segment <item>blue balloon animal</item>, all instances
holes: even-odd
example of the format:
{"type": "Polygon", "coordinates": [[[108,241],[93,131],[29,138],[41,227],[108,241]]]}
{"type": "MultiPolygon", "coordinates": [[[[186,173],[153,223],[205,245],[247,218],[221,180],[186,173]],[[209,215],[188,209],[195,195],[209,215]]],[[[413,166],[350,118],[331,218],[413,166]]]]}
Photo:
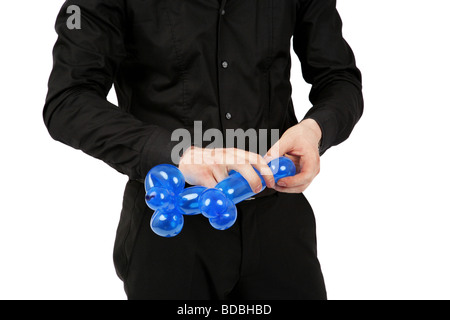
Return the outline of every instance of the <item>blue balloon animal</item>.
{"type": "MultiPolygon", "coordinates": [[[[213,188],[208,188],[201,186],[196,186],[185,188],[185,178],[179,169],[173,165],[164,164],[156,166],[149,171],[145,180],[145,189],[146,193],[145,200],[148,206],[155,211],[152,216],[150,224],[153,231],[161,237],[174,237],[180,233],[184,224],[184,215],[190,215],[203,214],[214,228],[220,230],[228,229],[235,223],[237,216],[236,204],[255,195],[247,181],[239,172],[231,171],[228,177],[219,183],[213,188]]],[[[271,161],[268,165],[274,175],[275,182],[282,178],[296,174],[296,168],[293,162],[284,156],[271,161]]],[[[263,190],[266,186],[265,182],[260,173],[255,169],[261,179],[263,190]]]]}

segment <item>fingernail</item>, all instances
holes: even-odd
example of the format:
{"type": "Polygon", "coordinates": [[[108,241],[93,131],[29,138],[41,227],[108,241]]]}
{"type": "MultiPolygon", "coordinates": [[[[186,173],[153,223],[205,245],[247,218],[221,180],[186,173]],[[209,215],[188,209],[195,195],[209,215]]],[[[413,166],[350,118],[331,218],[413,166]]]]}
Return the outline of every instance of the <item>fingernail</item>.
{"type": "Polygon", "coordinates": [[[262,189],[262,185],[259,185],[255,190],[256,192],[254,193],[259,193],[261,190],[262,189]]]}
{"type": "Polygon", "coordinates": [[[282,182],[278,182],[277,184],[282,187],[286,187],[286,183],[282,182]]]}

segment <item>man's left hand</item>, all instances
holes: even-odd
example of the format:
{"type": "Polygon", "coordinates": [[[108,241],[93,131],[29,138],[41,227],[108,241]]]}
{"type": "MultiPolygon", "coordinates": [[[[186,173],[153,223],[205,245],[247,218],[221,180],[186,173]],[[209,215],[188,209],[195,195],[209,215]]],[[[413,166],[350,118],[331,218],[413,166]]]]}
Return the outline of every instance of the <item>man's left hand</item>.
{"type": "Polygon", "coordinates": [[[278,183],[272,188],[280,192],[289,193],[303,193],[320,171],[320,159],[318,146],[322,136],[321,129],[315,120],[311,119],[305,119],[298,124],[288,129],[282,136],[277,143],[273,145],[264,157],[267,162],[280,156],[285,156],[291,159],[295,163],[297,170],[297,175],[280,179],[278,183]]]}

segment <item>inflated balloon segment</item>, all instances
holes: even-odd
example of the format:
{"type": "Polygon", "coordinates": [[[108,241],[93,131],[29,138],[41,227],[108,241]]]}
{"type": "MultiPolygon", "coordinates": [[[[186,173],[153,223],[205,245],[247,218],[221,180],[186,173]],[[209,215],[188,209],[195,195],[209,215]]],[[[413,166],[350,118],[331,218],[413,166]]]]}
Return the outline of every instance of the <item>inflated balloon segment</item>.
{"type": "MultiPolygon", "coordinates": [[[[201,186],[196,186],[185,188],[185,178],[177,167],[167,164],[162,164],[154,167],[149,171],[145,179],[146,203],[154,212],[150,222],[151,229],[158,235],[164,237],[174,237],[180,233],[184,224],[184,215],[194,215],[201,214],[208,219],[213,228],[219,230],[226,230],[234,224],[237,218],[236,204],[255,195],[245,178],[239,172],[230,171],[229,176],[220,182],[213,188],[208,188],[201,186]]],[[[296,168],[293,162],[284,156],[270,161],[268,165],[274,176],[275,182],[282,178],[295,175],[296,168]]],[[[261,191],[265,189],[266,185],[264,180],[260,173],[255,169],[256,173],[261,177],[262,187],[261,191]]]]}

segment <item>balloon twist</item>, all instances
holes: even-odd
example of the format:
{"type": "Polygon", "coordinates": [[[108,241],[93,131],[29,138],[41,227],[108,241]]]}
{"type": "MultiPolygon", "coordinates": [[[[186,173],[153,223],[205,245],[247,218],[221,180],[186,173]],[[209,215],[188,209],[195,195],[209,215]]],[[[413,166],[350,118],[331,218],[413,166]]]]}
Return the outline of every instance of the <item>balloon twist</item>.
{"type": "MultiPolygon", "coordinates": [[[[148,173],[144,182],[146,192],[145,199],[147,205],[154,211],[150,224],[153,231],[161,237],[174,237],[180,233],[184,224],[184,215],[190,215],[203,214],[215,229],[222,230],[230,228],[235,222],[237,218],[236,204],[255,195],[245,178],[239,172],[230,171],[229,176],[212,188],[208,188],[201,186],[196,186],[185,188],[185,178],[179,169],[173,165],[164,164],[153,167],[148,173]]],[[[282,178],[295,175],[296,171],[294,163],[285,156],[271,161],[268,165],[274,175],[275,182],[282,178]]],[[[263,187],[261,191],[265,189],[266,185],[260,173],[255,169],[256,173],[260,176],[263,187]]]]}

